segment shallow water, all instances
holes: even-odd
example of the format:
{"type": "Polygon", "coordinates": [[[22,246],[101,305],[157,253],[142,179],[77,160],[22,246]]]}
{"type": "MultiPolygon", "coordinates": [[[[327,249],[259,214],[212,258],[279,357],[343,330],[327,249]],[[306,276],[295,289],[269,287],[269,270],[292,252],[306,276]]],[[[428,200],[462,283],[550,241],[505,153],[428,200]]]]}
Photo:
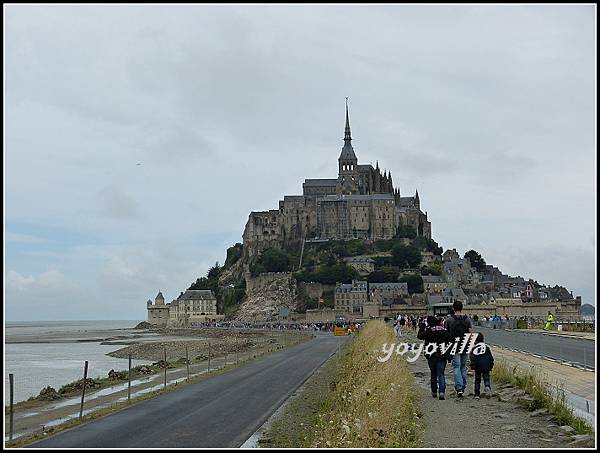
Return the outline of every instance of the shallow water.
{"type": "MultiPolygon", "coordinates": [[[[8,373],[14,373],[14,401],[19,402],[37,394],[48,384],[57,390],[63,385],[82,378],[85,359],[89,362],[88,377],[105,377],[111,369],[124,370],[128,368],[128,360],[110,357],[105,355],[124,346],[121,345],[101,345],[99,341],[76,341],[83,339],[98,339],[114,336],[124,335],[128,336],[139,335],[147,336],[146,332],[131,330],[139,321],[70,321],[66,322],[7,322],[5,332],[5,406],[8,402],[9,382],[8,373]]],[[[132,360],[133,367],[150,361],[132,360]]]]}

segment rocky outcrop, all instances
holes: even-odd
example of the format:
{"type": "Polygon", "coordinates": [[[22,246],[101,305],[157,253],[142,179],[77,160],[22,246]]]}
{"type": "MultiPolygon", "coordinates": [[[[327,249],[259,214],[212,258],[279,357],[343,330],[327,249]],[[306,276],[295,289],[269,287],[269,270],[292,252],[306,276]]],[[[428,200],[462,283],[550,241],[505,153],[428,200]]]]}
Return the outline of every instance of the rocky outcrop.
{"type": "Polygon", "coordinates": [[[38,400],[49,401],[60,399],[61,397],[57,391],[52,387],[51,386],[47,386],[41,390],[37,398],[38,400]]]}
{"type": "Polygon", "coordinates": [[[264,320],[276,318],[280,308],[288,308],[294,310],[297,304],[297,285],[292,273],[283,272],[281,273],[265,273],[255,277],[246,274],[246,299],[242,304],[235,317],[240,320],[264,320]]]}
{"type": "Polygon", "coordinates": [[[239,258],[236,262],[229,267],[223,270],[219,276],[219,286],[224,287],[232,284],[235,285],[243,279],[243,274],[244,260],[239,258]]]}

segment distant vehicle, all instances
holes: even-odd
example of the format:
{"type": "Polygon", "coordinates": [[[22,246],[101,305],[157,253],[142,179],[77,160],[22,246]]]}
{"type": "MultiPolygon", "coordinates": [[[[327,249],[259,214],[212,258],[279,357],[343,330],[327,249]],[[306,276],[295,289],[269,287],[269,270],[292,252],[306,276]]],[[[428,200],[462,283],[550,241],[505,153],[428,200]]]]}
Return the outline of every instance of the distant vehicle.
{"type": "Polygon", "coordinates": [[[335,325],[333,331],[334,336],[345,336],[347,331],[346,328],[346,323],[344,320],[336,319],[335,325]]]}

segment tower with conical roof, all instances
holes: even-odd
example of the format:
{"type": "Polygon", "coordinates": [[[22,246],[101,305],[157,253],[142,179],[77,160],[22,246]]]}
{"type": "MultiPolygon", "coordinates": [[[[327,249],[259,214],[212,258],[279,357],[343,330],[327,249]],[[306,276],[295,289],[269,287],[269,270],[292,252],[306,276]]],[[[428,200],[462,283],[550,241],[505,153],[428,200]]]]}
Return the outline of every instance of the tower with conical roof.
{"type": "Polygon", "coordinates": [[[351,142],[351,131],[349,122],[348,103],[348,99],[346,96],[346,120],[344,138],[344,144],[342,148],[341,153],[338,159],[338,180],[336,190],[337,194],[354,194],[358,193],[358,179],[359,175],[358,168],[358,161],[353,149],[351,142]]]}

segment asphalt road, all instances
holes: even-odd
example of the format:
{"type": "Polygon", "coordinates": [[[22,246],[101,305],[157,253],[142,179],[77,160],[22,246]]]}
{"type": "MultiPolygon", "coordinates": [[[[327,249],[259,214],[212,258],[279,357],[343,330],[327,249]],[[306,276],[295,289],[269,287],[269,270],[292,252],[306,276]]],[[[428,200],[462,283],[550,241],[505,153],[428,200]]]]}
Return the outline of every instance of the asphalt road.
{"type": "Polygon", "coordinates": [[[595,369],[595,341],[584,339],[571,338],[555,335],[546,335],[539,333],[532,333],[522,332],[515,330],[509,331],[505,330],[480,327],[475,327],[475,331],[483,333],[485,342],[491,345],[497,345],[550,358],[557,360],[571,363],[595,369]]]}
{"type": "Polygon", "coordinates": [[[346,338],[329,335],[319,335],[313,340],[250,362],[228,372],[190,385],[130,407],[112,415],[90,422],[30,445],[35,448],[80,447],[238,447],[257,430],[276,409],[317,369],[337,350],[338,346],[346,338]]]}

